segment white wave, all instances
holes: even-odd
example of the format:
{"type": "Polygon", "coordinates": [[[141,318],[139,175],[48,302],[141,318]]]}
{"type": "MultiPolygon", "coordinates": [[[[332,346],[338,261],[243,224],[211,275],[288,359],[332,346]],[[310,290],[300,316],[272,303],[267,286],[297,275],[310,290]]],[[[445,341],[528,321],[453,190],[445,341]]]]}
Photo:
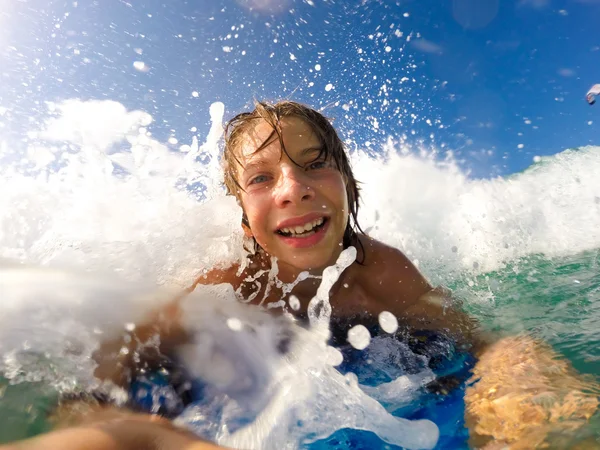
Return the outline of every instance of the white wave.
{"type": "Polygon", "coordinates": [[[402,249],[416,261],[432,279],[442,280],[458,272],[470,271],[483,272],[500,268],[505,262],[533,254],[543,254],[549,257],[568,255],[600,247],[600,180],[596,175],[600,169],[600,148],[590,146],[544,158],[524,172],[505,178],[475,180],[468,177],[451,158],[441,161],[437,160],[434,153],[419,154],[409,153],[391,144],[384,149],[384,155],[376,159],[359,154],[353,155],[356,177],[363,182],[362,224],[375,237],[402,249]]]}
{"type": "MultiPolygon", "coordinates": [[[[42,129],[30,132],[39,139],[21,151],[5,142],[0,147],[0,256],[38,264],[60,264],[119,273],[126,277],[180,285],[189,284],[200,270],[238,258],[241,247],[240,212],[234,200],[223,195],[218,154],[224,105],[217,103],[211,107],[212,131],[201,146],[195,137],[184,153],[170,150],[150,135],[151,117],[143,111],[128,111],[117,102],[70,100],[50,107],[52,113],[42,129]]],[[[600,181],[596,175],[600,167],[600,148],[587,147],[544,158],[524,172],[507,178],[473,180],[448,156],[441,160],[434,150],[411,151],[405,142],[395,143],[391,138],[378,157],[358,151],[352,157],[357,178],[362,182],[361,224],[375,237],[406,251],[434,281],[443,281],[461,271],[488,271],[500,267],[504,262],[537,252],[552,257],[600,247],[600,181]]]]}
{"type": "Polygon", "coordinates": [[[211,107],[213,126],[206,142],[200,147],[195,139],[187,153],[174,152],[151,137],[146,127],[153,119],[141,111],[128,111],[116,102],[71,100],[53,107],[59,115],[49,119],[43,130],[33,133],[45,139],[36,141],[20,154],[8,146],[0,157],[0,192],[0,256],[37,264],[52,264],[121,273],[126,278],[182,285],[189,284],[200,269],[233,259],[241,247],[240,212],[233,199],[225,197],[218,187],[216,172],[220,169],[216,154],[223,111],[222,103],[211,107]],[[215,200],[201,202],[198,198],[215,200]]]}

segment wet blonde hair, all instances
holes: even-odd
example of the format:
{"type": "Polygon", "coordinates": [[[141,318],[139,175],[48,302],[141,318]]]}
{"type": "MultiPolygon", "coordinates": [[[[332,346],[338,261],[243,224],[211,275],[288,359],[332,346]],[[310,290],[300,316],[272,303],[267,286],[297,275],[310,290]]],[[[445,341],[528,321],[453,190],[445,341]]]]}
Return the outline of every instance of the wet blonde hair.
{"type": "MultiPolygon", "coordinates": [[[[317,157],[328,160],[332,160],[346,181],[346,190],[349,209],[349,218],[343,239],[343,248],[353,246],[362,248],[362,244],[358,238],[358,232],[363,233],[357,218],[360,198],[358,183],[354,177],[344,145],[330,121],[318,111],[299,103],[291,101],[282,101],[275,103],[260,102],[256,101],[254,110],[236,115],[226,124],[224,133],[225,145],[223,158],[224,172],[224,180],[228,194],[236,196],[239,201],[242,188],[237,177],[237,169],[244,166],[240,160],[240,150],[247,132],[255,127],[259,121],[263,121],[270,125],[273,131],[263,143],[256,149],[254,153],[261,151],[272,142],[272,138],[276,135],[283,152],[295,163],[288,153],[284,145],[281,126],[281,119],[288,117],[295,117],[304,120],[316,135],[322,145],[321,152],[317,157]]],[[[249,224],[244,213],[242,221],[249,228],[249,224]]]]}

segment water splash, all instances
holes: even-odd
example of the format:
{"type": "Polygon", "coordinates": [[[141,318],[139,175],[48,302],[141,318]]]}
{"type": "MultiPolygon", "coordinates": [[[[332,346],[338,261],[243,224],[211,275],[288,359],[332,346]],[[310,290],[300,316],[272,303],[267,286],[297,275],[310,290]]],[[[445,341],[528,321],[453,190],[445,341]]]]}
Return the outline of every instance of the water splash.
{"type": "MultiPolygon", "coordinates": [[[[186,362],[186,370],[193,379],[203,383],[202,393],[194,406],[189,407],[176,421],[205,437],[234,448],[293,448],[330,435],[342,427],[372,431],[387,442],[407,448],[432,448],[438,440],[437,426],[428,420],[412,421],[394,417],[376,400],[368,395],[351,374],[344,376],[332,366],[331,349],[320,330],[303,329],[287,316],[274,317],[256,308],[238,302],[230,285],[202,286],[183,300],[183,327],[194,336],[190,342],[178,350],[179,360],[186,362]]],[[[0,271],[3,312],[0,322],[0,372],[14,383],[45,382],[60,392],[91,389],[99,385],[92,375],[95,365],[90,356],[100,342],[120,334],[129,323],[142,322],[148,310],[155,309],[173,298],[173,293],[89,274],[11,265],[6,264],[0,271]]],[[[383,387],[372,390],[373,395],[387,397],[395,391],[405,402],[422,384],[397,381],[395,389],[383,387]]],[[[112,395],[123,401],[123,391],[115,391],[112,395]]]]}
{"type": "MultiPolygon", "coordinates": [[[[177,420],[201,434],[213,431],[207,437],[232,448],[294,448],[329,436],[339,429],[348,428],[372,431],[386,442],[407,448],[432,448],[438,440],[440,430],[429,420],[410,421],[390,415],[381,403],[365,393],[366,389],[377,398],[398,403],[413,397],[425,380],[432,380],[433,373],[416,375],[422,383],[403,376],[391,383],[375,388],[366,388],[359,385],[356,376],[350,373],[344,376],[333,367],[341,362],[339,351],[327,345],[331,307],[328,300],[329,291],[345,268],[355,260],[357,250],[351,247],[342,252],[335,265],[325,269],[317,294],[309,305],[310,326],[308,330],[290,325],[289,329],[271,328],[274,321],[290,320],[286,315],[276,320],[267,315],[261,319],[248,320],[248,316],[239,311],[235,318],[243,323],[241,329],[232,330],[239,340],[233,346],[229,340],[222,343],[205,334],[185,351],[183,360],[194,361],[191,373],[204,380],[213,380],[211,391],[219,383],[220,399],[216,402],[214,391],[199,405],[190,408],[177,420]],[[253,370],[240,370],[239,361],[253,361],[253,370]],[[282,354],[280,344],[282,337],[290,340],[289,349],[282,354]],[[231,430],[235,425],[248,421],[248,410],[253,413],[250,424],[231,430]],[[252,330],[253,340],[241,331],[245,329],[252,330]],[[207,354],[217,354],[218,358],[207,358],[207,354]],[[220,426],[214,424],[215,417],[220,419],[220,426]],[[230,354],[229,358],[223,359],[223,354],[230,354]],[[244,391],[240,399],[240,388],[244,391]]],[[[188,318],[188,329],[197,326],[197,318],[215,325],[215,311],[204,309],[204,314],[192,313],[190,308],[203,308],[197,303],[187,303],[184,316],[188,318]]],[[[236,305],[232,288],[228,286],[230,302],[236,305]]],[[[224,319],[232,316],[230,312],[223,314],[224,319]]],[[[255,315],[265,314],[254,310],[255,315]]]]}
{"type": "Polygon", "coordinates": [[[216,104],[211,107],[212,128],[204,144],[199,147],[195,141],[187,153],[175,152],[153,138],[148,130],[152,118],[142,111],[127,111],[117,102],[72,100],[52,107],[55,114],[37,134],[39,139],[23,150],[24,156],[8,146],[0,158],[0,189],[5,193],[0,200],[0,256],[37,264],[50,264],[117,273],[128,279],[155,281],[160,284],[186,285],[201,269],[236,259],[241,247],[240,212],[233,198],[226,198],[219,184],[218,140],[221,133],[223,104],[216,104]]]}

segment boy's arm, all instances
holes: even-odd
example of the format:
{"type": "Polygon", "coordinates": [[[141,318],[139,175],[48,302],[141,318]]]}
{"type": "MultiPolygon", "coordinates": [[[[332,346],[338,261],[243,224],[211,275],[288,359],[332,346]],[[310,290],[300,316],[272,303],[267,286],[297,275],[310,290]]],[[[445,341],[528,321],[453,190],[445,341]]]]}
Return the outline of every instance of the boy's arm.
{"type": "MultiPolygon", "coordinates": [[[[549,433],[559,433],[572,432],[585,425],[590,417],[598,411],[600,387],[597,381],[577,373],[568,362],[549,346],[531,337],[523,336],[493,338],[483,333],[476,321],[461,310],[460,303],[452,299],[449,292],[439,288],[433,289],[410,261],[398,250],[387,252],[386,267],[393,267],[402,269],[395,279],[397,287],[387,293],[389,311],[408,322],[414,328],[444,330],[461,342],[468,344],[478,360],[473,370],[472,385],[467,388],[465,399],[467,425],[470,430],[472,444],[478,448],[493,443],[522,448],[535,448],[548,438],[549,433]]],[[[386,273],[386,269],[377,272],[386,273]]]]}
{"type": "Polygon", "coordinates": [[[124,329],[121,335],[102,343],[93,356],[98,365],[95,370],[94,375],[101,380],[109,380],[121,387],[128,387],[132,373],[137,368],[158,367],[166,360],[165,355],[172,355],[175,348],[189,341],[189,333],[181,324],[181,301],[200,284],[204,285],[228,283],[237,286],[237,264],[225,269],[214,269],[202,275],[189,287],[160,309],[149,314],[141,324],[136,324],[133,329],[124,329]]]}
{"type": "Polygon", "coordinates": [[[590,418],[597,413],[599,404],[600,386],[593,376],[579,374],[566,359],[553,350],[549,345],[527,335],[502,338],[486,349],[481,355],[473,370],[472,384],[467,387],[465,397],[465,414],[466,424],[470,431],[470,445],[475,448],[493,448],[517,448],[521,449],[540,448],[598,448],[598,442],[574,445],[584,434],[580,428],[588,426],[590,418]]]}
{"type": "Polygon", "coordinates": [[[120,411],[107,411],[78,426],[60,429],[25,440],[5,445],[0,445],[0,450],[45,450],[50,449],[73,450],[171,450],[214,450],[223,448],[216,445],[202,441],[188,431],[176,427],[166,420],[156,416],[128,413],[120,411]]]}
{"type": "Polygon", "coordinates": [[[457,308],[455,303],[443,291],[435,289],[423,295],[407,312],[417,317],[430,317],[434,314],[444,319],[425,322],[435,327],[438,323],[451,332],[465,333],[466,340],[472,346],[470,350],[478,359],[474,368],[470,386],[466,388],[465,403],[465,419],[470,432],[470,442],[473,447],[480,448],[492,443],[509,448],[537,448],[547,442],[551,434],[562,434],[567,440],[570,432],[573,437],[576,431],[587,424],[589,419],[598,411],[600,387],[594,379],[576,372],[568,361],[543,342],[526,335],[496,338],[483,334],[475,321],[457,308]],[[447,302],[448,306],[440,314],[439,305],[447,302]]]}
{"type": "Polygon", "coordinates": [[[439,287],[434,289],[411,261],[399,250],[374,240],[370,239],[364,241],[366,252],[364,272],[366,274],[363,278],[372,297],[379,300],[381,309],[389,311],[402,321],[414,329],[443,331],[447,333],[459,343],[469,347],[472,352],[479,352],[492,341],[490,337],[484,335],[478,322],[463,311],[461,302],[453,298],[449,290],[439,287]]]}
{"type": "Polygon", "coordinates": [[[462,310],[462,303],[458,300],[453,298],[449,290],[439,287],[430,290],[421,295],[414,303],[408,305],[403,312],[408,319],[410,324],[415,328],[444,331],[448,333],[460,345],[466,346],[468,350],[477,355],[483,351],[494,341],[493,337],[483,331],[477,320],[470,316],[462,310]]]}

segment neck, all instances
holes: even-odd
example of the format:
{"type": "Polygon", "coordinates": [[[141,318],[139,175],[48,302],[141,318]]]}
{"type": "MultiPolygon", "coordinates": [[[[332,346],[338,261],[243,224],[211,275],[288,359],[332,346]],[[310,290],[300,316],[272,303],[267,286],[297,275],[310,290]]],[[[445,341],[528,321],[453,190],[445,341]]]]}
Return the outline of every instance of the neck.
{"type": "MultiPolygon", "coordinates": [[[[253,271],[263,271],[264,282],[270,285],[267,292],[272,292],[268,296],[272,299],[285,299],[291,294],[296,296],[301,301],[301,310],[306,310],[308,303],[316,294],[322,280],[322,276],[323,272],[326,268],[335,264],[341,252],[341,247],[340,252],[332,257],[330,262],[322,268],[308,270],[299,268],[290,264],[272,257],[265,251],[261,249],[251,259],[253,262],[253,271]]],[[[349,268],[341,274],[330,293],[331,298],[348,277],[349,268]]],[[[363,249],[359,246],[359,252],[363,249]]]]}
{"type": "MultiPolygon", "coordinates": [[[[291,294],[297,297],[301,303],[301,310],[305,311],[311,299],[316,296],[318,290],[322,282],[323,271],[328,267],[334,265],[339,255],[336,258],[324,267],[318,269],[304,270],[281,261],[277,261],[277,279],[285,285],[282,288],[282,298],[291,294]]],[[[333,296],[344,282],[347,276],[348,270],[342,273],[329,294],[333,296]]]]}

